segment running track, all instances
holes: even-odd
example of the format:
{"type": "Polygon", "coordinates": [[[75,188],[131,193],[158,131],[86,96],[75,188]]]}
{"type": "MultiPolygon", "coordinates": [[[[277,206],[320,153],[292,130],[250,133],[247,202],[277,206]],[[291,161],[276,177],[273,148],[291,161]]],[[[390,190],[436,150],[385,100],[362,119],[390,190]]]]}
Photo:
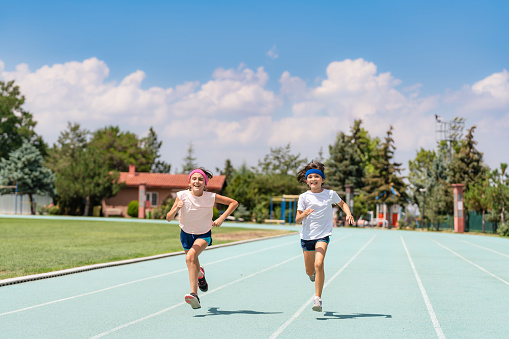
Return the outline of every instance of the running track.
{"type": "Polygon", "coordinates": [[[0,287],[0,338],[180,338],[194,336],[221,338],[298,338],[321,337],[338,338],[509,338],[509,240],[495,237],[386,230],[341,228],[334,230],[325,261],[326,285],[323,295],[323,313],[312,312],[311,305],[314,287],[304,272],[303,258],[298,234],[207,250],[200,257],[210,286],[208,293],[200,293],[202,308],[194,311],[184,301],[184,294],[189,292],[187,272],[183,255],[0,287]]]}

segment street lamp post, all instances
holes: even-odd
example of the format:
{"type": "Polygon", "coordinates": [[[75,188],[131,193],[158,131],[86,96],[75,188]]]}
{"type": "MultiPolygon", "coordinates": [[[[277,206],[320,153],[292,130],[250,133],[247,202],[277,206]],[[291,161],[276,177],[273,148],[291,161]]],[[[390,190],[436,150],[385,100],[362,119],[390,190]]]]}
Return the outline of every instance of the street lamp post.
{"type": "MultiPolygon", "coordinates": [[[[422,188],[418,190],[423,193],[423,217],[422,215],[423,226],[424,228],[425,210],[425,203],[426,193],[427,189],[426,188],[422,188]]],[[[429,226],[427,228],[429,231],[429,226]]]]}

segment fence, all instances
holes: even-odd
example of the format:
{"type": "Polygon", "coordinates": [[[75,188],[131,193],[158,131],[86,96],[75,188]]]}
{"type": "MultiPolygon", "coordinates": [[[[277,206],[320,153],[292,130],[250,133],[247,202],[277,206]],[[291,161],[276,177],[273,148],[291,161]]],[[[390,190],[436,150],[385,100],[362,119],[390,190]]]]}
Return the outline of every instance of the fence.
{"type": "Polygon", "coordinates": [[[435,230],[438,228],[440,230],[454,230],[454,218],[451,214],[451,216],[442,216],[443,220],[439,222],[435,222],[431,223],[432,222],[426,221],[424,224],[424,228],[428,229],[427,228],[435,230]]]}
{"type": "MultiPolygon", "coordinates": [[[[467,226],[467,230],[470,232],[482,232],[482,214],[475,212],[469,212],[467,226]]],[[[493,233],[493,234],[497,233],[498,222],[491,222],[486,220],[487,215],[485,215],[485,233],[493,233]]]]}
{"type": "MultiPolygon", "coordinates": [[[[4,194],[6,195],[0,195],[0,214],[23,214],[27,215],[31,214],[30,201],[28,195],[4,194]]],[[[50,204],[54,201],[50,196],[33,195],[36,214],[38,210],[38,207],[50,204]]]]}

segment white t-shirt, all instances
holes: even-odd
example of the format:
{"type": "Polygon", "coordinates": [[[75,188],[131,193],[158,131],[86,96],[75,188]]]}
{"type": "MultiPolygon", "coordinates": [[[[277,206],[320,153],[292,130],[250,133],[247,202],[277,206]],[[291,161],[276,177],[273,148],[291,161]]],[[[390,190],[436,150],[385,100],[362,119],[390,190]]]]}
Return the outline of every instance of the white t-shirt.
{"type": "Polygon", "coordinates": [[[335,191],[324,189],[319,193],[313,193],[310,191],[303,193],[299,196],[298,205],[297,209],[302,212],[307,209],[314,209],[314,211],[308,216],[303,219],[302,224],[301,238],[304,240],[313,240],[332,235],[333,221],[333,216],[332,205],[340,203],[342,200],[335,191]]]}
{"type": "Polygon", "coordinates": [[[212,228],[213,208],[215,201],[215,193],[204,191],[201,197],[195,196],[188,190],[187,190],[177,192],[177,196],[184,204],[180,211],[180,226],[184,232],[191,234],[203,234],[208,232],[212,228]]]}

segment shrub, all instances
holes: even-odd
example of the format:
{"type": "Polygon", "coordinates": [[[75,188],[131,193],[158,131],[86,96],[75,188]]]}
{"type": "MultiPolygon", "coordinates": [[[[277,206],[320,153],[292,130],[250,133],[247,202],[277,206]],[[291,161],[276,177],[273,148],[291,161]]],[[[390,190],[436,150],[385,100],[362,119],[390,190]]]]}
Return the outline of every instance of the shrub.
{"type": "Polygon", "coordinates": [[[497,231],[500,236],[505,236],[509,237],[509,222],[505,222],[507,223],[503,223],[499,224],[497,231]]]}
{"type": "Polygon", "coordinates": [[[258,223],[263,223],[265,219],[268,219],[269,217],[269,212],[267,208],[262,204],[258,204],[253,210],[253,213],[255,221],[258,223]]]}
{"type": "Polygon", "coordinates": [[[219,216],[220,215],[218,209],[214,207],[213,208],[213,220],[216,220],[219,216]]]}
{"type": "Polygon", "coordinates": [[[167,214],[171,209],[174,203],[174,199],[169,198],[171,199],[166,200],[166,202],[161,204],[160,206],[155,207],[152,211],[152,218],[155,219],[165,219],[167,214]]]}
{"type": "Polygon", "coordinates": [[[51,215],[60,215],[61,213],[59,206],[51,204],[50,204],[48,208],[48,214],[51,215]]]}
{"type": "Polygon", "coordinates": [[[52,203],[51,204],[45,205],[39,207],[38,211],[40,215],[48,215],[46,214],[53,215],[60,215],[61,213],[60,208],[52,203]]]}
{"type": "Polygon", "coordinates": [[[250,221],[250,213],[244,205],[240,204],[239,205],[235,211],[234,211],[233,215],[237,221],[246,221],[246,220],[250,221]]]}
{"type": "Polygon", "coordinates": [[[132,200],[128,205],[127,214],[132,217],[135,218],[139,217],[138,216],[139,204],[137,200],[132,200]]]}

